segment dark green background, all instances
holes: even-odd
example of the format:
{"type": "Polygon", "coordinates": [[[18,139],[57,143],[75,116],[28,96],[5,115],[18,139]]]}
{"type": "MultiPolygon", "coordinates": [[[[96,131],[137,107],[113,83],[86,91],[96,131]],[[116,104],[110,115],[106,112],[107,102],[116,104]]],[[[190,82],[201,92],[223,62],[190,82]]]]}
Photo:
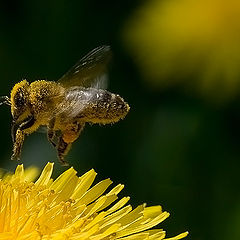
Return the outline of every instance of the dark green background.
{"type": "MultiPolygon", "coordinates": [[[[224,105],[216,105],[173,88],[160,92],[149,87],[147,81],[143,80],[138,68],[123,43],[123,28],[135,9],[141,5],[141,1],[66,1],[61,0],[49,1],[23,1],[2,1],[0,7],[0,76],[1,82],[0,95],[8,94],[15,83],[25,78],[31,81],[39,79],[56,80],[74,64],[81,56],[99,45],[108,44],[112,46],[114,57],[110,72],[109,90],[122,96],[131,105],[131,110],[125,120],[111,126],[87,126],[81,137],[74,145],[66,160],[81,174],[93,167],[98,173],[98,180],[109,177],[116,183],[126,184],[122,195],[130,195],[132,205],[136,206],[146,201],[148,205],[159,204],[172,215],[161,225],[167,232],[169,237],[187,230],[191,233],[187,239],[201,240],[206,239],[240,240],[240,193],[239,189],[240,149],[240,129],[239,98],[224,105]]],[[[58,164],[55,151],[48,142],[45,134],[35,133],[26,139],[21,160],[25,166],[36,165],[42,168],[48,161],[55,161],[56,175],[66,169],[58,164]]],[[[2,106],[0,110],[1,122],[1,167],[8,170],[13,170],[18,162],[11,162],[10,112],[8,106],[2,106]]]]}

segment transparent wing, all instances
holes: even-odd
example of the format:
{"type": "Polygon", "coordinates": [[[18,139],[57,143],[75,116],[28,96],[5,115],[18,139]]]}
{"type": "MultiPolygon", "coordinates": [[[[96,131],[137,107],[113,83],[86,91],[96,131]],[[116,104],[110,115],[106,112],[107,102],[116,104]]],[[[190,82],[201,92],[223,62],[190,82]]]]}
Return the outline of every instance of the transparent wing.
{"type": "Polygon", "coordinates": [[[60,116],[69,118],[73,118],[81,115],[85,110],[85,109],[89,107],[89,104],[93,103],[97,96],[98,92],[104,91],[104,90],[93,88],[76,87],[72,87],[67,89],[64,100],[55,108],[54,115],[56,116],[60,116]]]}
{"type": "Polygon", "coordinates": [[[79,86],[85,87],[106,88],[107,78],[106,71],[107,65],[111,58],[111,51],[110,46],[105,45],[96,48],[91,51],[77,62],[69,71],[57,81],[66,87],[79,86]]]}

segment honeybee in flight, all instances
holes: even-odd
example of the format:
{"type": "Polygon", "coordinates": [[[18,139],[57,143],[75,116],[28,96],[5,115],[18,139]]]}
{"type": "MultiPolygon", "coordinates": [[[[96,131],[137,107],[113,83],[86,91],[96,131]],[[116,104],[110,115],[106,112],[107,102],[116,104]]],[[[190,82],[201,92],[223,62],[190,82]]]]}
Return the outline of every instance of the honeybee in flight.
{"type": "Polygon", "coordinates": [[[111,93],[103,89],[104,79],[107,64],[111,57],[111,51],[109,46],[100,46],[90,52],[81,59],[62,77],[57,81],[38,80],[31,83],[24,80],[16,84],[11,91],[10,98],[6,96],[1,97],[0,104],[6,104],[11,106],[11,113],[13,118],[12,125],[13,154],[11,158],[19,160],[25,135],[29,135],[35,131],[41,126],[46,126],[48,139],[52,145],[56,148],[59,160],[62,165],[68,165],[64,159],[74,141],[78,138],[86,123],[95,124],[105,124],[114,123],[124,118],[130,109],[128,104],[119,95],[111,93]]]}

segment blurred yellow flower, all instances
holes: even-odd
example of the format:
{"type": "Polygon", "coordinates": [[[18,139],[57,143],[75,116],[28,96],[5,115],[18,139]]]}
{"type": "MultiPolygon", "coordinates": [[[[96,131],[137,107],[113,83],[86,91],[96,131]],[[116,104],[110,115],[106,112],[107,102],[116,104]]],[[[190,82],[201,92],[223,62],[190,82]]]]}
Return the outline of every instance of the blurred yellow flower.
{"type": "MultiPolygon", "coordinates": [[[[110,179],[103,180],[91,188],[91,186],[96,176],[96,172],[92,169],[80,177],[76,177],[76,171],[72,168],[68,169],[54,181],[51,177],[53,169],[53,163],[48,163],[45,167],[37,181],[32,182],[34,176],[36,176],[36,169],[33,168],[29,171],[25,171],[22,165],[18,166],[14,174],[5,175],[0,181],[0,240],[11,240],[15,239],[24,240],[30,239],[37,240],[53,240],[71,239],[74,240],[111,240],[115,239],[134,240],[155,240],[165,239],[165,232],[161,229],[148,230],[167,218],[169,213],[163,212],[161,206],[146,207],[144,203],[133,210],[131,205],[126,205],[130,197],[124,197],[117,201],[117,194],[123,189],[123,185],[119,184],[107,193],[104,193],[112,182],[110,179]]],[[[188,234],[186,232],[169,239],[174,240],[183,238],[188,234]]]]}
{"type": "Polygon", "coordinates": [[[201,0],[197,1],[189,0],[164,0],[162,1],[155,0],[149,1],[136,12],[127,24],[124,34],[126,44],[128,46],[146,79],[155,86],[160,87],[166,87],[172,85],[178,85],[184,82],[191,90],[198,91],[201,95],[214,98],[220,100],[228,100],[238,94],[240,89],[240,1],[232,0],[201,0]]]}

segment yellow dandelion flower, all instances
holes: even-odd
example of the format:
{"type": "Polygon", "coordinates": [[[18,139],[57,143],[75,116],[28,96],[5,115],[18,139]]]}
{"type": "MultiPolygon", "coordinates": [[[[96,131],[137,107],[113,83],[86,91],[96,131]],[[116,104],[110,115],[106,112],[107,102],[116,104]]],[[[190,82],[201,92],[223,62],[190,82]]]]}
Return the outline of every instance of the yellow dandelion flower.
{"type": "MultiPolygon", "coordinates": [[[[125,187],[121,184],[116,186],[106,193],[106,191],[112,182],[110,179],[106,179],[91,187],[96,175],[96,171],[92,170],[77,178],[76,171],[72,168],[68,169],[55,180],[51,178],[53,167],[53,163],[48,163],[45,167],[40,176],[35,182],[31,181],[36,174],[36,170],[24,171],[23,165],[19,165],[16,169],[15,174],[9,174],[4,176],[0,181],[0,240],[11,240],[15,239],[22,240],[32,239],[53,240],[64,240],[68,239],[75,240],[111,240],[115,239],[130,240],[155,240],[165,239],[165,232],[161,229],[148,230],[157,225],[168,217],[170,213],[162,211],[161,206],[156,206],[148,207],[144,204],[132,209],[131,205],[126,205],[130,197],[124,197],[118,200],[117,194],[125,187]]],[[[183,238],[188,234],[186,232],[169,239],[174,240],[183,238]]]]}

